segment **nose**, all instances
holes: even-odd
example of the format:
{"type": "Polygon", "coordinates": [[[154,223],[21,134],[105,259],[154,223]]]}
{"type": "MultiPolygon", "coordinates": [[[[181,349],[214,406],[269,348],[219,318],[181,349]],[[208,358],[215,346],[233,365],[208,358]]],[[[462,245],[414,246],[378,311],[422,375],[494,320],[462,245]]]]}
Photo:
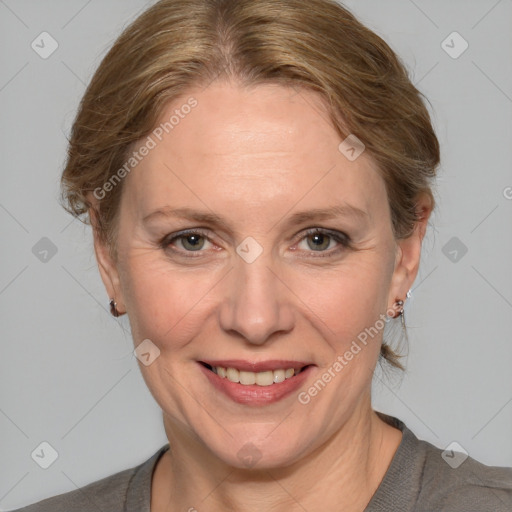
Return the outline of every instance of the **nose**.
{"type": "Polygon", "coordinates": [[[280,278],[278,271],[272,268],[269,263],[264,257],[260,256],[255,262],[247,263],[241,259],[237,261],[233,270],[229,273],[225,298],[220,309],[220,325],[223,330],[233,335],[237,335],[253,345],[263,345],[276,335],[290,332],[294,325],[294,318],[291,293],[288,287],[283,283],[284,279],[280,278]]]}

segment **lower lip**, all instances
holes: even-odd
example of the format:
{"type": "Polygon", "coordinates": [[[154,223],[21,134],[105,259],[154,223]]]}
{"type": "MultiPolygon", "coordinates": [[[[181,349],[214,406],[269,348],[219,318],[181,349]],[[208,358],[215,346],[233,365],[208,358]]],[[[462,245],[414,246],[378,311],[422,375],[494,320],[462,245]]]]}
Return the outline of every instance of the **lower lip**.
{"type": "Polygon", "coordinates": [[[232,382],[226,378],[221,378],[215,373],[204,366],[200,363],[197,364],[213,386],[234,401],[241,404],[259,406],[274,403],[294,393],[306,380],[313,369],[313,366],[309,366],[298,374],[280,383],[275,383],[269,386],[247,385],[232,382]]]}

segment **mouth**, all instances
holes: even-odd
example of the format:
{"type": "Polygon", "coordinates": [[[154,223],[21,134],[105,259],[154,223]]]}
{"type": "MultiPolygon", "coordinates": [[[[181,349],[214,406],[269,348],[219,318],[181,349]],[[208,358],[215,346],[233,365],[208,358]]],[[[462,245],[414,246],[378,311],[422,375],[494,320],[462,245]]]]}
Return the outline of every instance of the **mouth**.
{"type": "MultiPolygon", "coordinates": [[[[281,383],[298,375],[312,365],[307,363],[305,365],[294,363],[293,366],[289,364],[278,364],[272,368],[268,363],[263,364],[269,368],[262,371],[252,371],[239,368],[244,365],[247,369],[247,364],[243,365],[237,365],[233,364],[233,366],[214,364],[210,364],[202,361],[198,361],[202,366],[222,379],[225,379],[233,383],[245,386],[259,386],[266,387],[281,383]]],[[[253,367],[257,365],[250,365],[253,367]]],[[[274,364],[270,362],[270,365],[274,364]]]]}
{"type": "Polygon", "coordinates": [[[269,406],[295,394],[314,376],[315,365],[310,363],[286,360],[276,360],[253,363],[242,360],[224,360],[222,361],[197,361],[197,365],[202,374],[206,377],[206,381],[214,393],[211,397],[223,396],[233,402],[247,406],[260,407],[269,406]]]}

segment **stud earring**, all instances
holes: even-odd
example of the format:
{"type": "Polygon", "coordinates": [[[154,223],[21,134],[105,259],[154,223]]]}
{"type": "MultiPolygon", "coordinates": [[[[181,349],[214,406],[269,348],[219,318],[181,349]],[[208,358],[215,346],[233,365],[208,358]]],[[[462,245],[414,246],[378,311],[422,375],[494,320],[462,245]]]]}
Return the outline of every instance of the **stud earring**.
{"type": "Polygon", "coordinates": [[[119,313],[117,309],[117,303],[113,300],[115,299],[110,299],[109,305],[110,307],[110,312],[115,318],[119,317],[119,313]]]}

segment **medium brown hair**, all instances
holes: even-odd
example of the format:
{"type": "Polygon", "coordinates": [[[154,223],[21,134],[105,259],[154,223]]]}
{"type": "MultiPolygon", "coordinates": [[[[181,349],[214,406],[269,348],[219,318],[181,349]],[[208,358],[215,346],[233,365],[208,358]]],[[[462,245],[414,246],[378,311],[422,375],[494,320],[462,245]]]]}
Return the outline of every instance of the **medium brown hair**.
{"type": "MultiPolygon", "coordinates": [[[[365,144],[366,150],[377,164],[386,185],[394,236],[398,241],[411,235],[420,214],[417,210],[417,200],[420,194],[426,194],[435,206],[432,187],[439,159],[439,145],[421,94],[411,82],[404,66],[386,42],[359,22],[349,11],[333,0],[161,0],[148,9],[123,31],[96,71],[82,99],[70,136],[67,162],[62,175],[63,206],[74,215],[90,223],[91,207],[90,194],[105,184],[125,163],[136,143],[152,132],[164,106],[194,86],[206,85],[217,79],[230,79],[243,86],[274,83],[315,91],[324,99],[333,125],[343,139],[352,133],[365,144]]],[[[122,187],[120,182],[99,203],[95,211],[97,233],[116,257],[116,231],[122,187]]],[[[403,368],[394,352],[383,342],[380,355],[394,367],[403,368]]]]}

